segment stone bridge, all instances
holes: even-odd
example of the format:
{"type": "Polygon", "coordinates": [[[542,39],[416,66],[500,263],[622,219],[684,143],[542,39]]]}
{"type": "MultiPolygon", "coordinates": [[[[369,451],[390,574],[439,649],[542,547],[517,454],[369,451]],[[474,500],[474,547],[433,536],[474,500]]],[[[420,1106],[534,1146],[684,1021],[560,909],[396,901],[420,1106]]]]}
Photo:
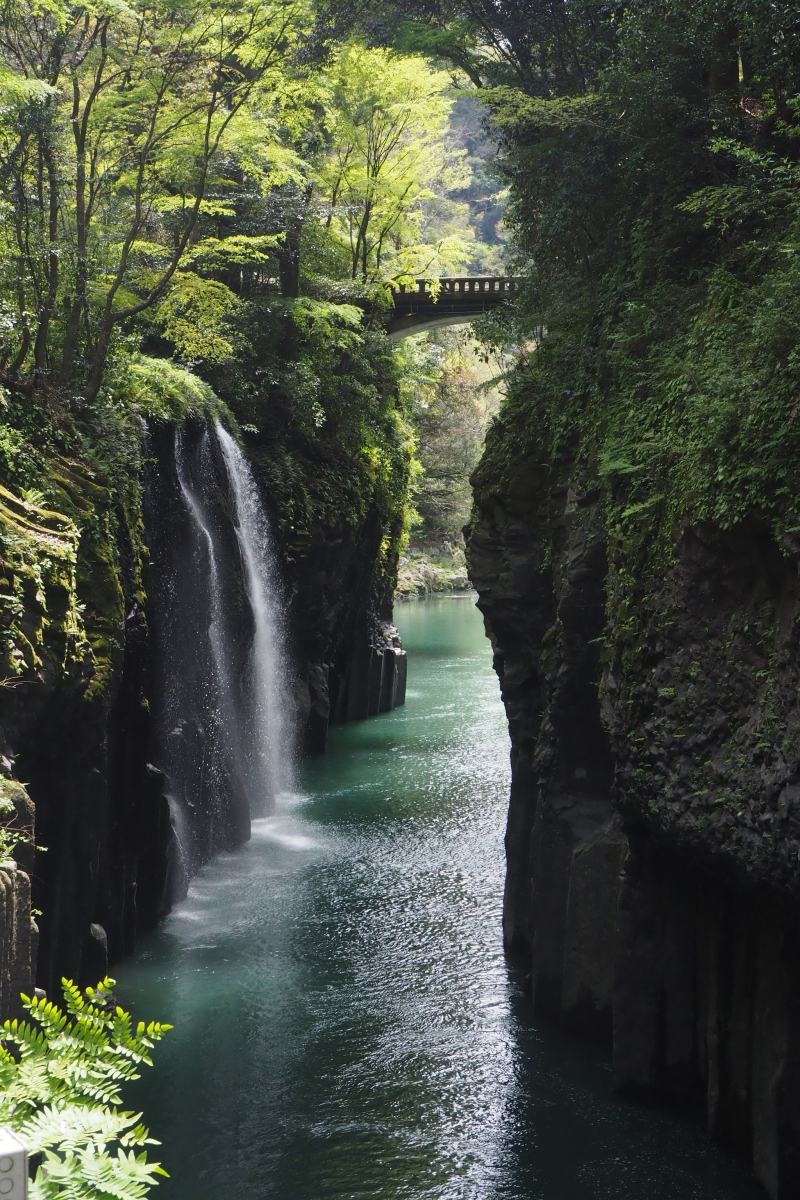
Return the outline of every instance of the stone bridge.
{"type": "Polygon", "coordinates": [[[394,288],[394,306],[386,320],[386,328],[390,338],[396,340],[426,328],[467,323],[515,295],[516,281],[506,277],[446,277],[439,280],[440,290],[436,301],[432,298],[430,281],[417,279],[414,286],[399,285],[394,288]]]}

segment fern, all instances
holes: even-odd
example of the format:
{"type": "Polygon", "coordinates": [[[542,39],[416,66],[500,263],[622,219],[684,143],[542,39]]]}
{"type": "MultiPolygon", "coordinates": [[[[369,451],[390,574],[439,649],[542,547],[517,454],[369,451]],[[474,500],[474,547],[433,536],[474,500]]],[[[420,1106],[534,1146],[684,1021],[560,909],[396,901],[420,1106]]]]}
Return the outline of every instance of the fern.
{"type": "Polygon", "coordinates": [[[156,1144],[140,1120],[141,1114],[120,1110],[122,1084],[139,1077],[139,1066],[153,1064],[149,1052],[171,1026],[139,1023],[134,1030],[130,1015],[113,1003],[113,980],[107,978],[94,989],[79,990],[72,981],[63,979],[64,1009],[45,999],[22,997],[32,1021],[6,1021],[0,1046],[0,1125],[8,1125],[18,1133],[39,1163],[29,1194],[35,1200],[142,1200],[164,1172],[158,1164],[148,1162],[144,1146],[156,1144]]]}

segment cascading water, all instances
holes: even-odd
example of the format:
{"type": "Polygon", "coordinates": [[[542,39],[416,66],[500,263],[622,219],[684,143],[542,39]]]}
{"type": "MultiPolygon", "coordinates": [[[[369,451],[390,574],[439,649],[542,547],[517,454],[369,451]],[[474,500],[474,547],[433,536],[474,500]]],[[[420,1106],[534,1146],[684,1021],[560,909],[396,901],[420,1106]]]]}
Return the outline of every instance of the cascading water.
{"type": "Polygon", "coordinates": [[[263,813],[266,801],[288,788],[291,759],[289,751],[289,731],[286,719],[286,676],[282,645],[282,623],[276,600],[275,557],[269,525],[252,471],[237,444],[221,424],[217,423],[216,432],[229,477],[234,522],[245,574],[245,586],[253,615],[254,631],[247,683],[249,718],[253,731],[252,744],[254,756],[250,771],[251,812],[263,813]]]}
{"type": "MultiPolygon", "coordinates": [[[[225,614],[225,598],[220,568],[220,554],[206,495],[197,492],[187,477],[186,453],[183,436],[179,433],[176,438],[175,451],[176,472],[183,500],[196,528],[199,554],[205,555],[208,572],[208,633],[213,669],[206,688],[211,703],[209,715],[212,723],[217,725],[232,772],[238,779],[243,748],[239,734],[240,724],[233,671],[235,655],[225,614]]],[[[213,469],[208,431],[204,431],[200,449],[201,481],[213,481],[213,469]]]]}
{"type": "Polygon", "coordinates": [[[162,448],[150,488],[149,519],[153,565],[150,592],[150,619],[154,643],[153,714],[153,760],[164,775],[172,828],[172,858],[166,873],[164,909],[185,893],[189,877],[214,854],[248,838],[251,814],[263,815],[275,794],[289,784],[288,722],[283,718],[286,694],[282,631],[268,522],[251,471],[235,442],[221,426],[190,425],[162,448]]]}

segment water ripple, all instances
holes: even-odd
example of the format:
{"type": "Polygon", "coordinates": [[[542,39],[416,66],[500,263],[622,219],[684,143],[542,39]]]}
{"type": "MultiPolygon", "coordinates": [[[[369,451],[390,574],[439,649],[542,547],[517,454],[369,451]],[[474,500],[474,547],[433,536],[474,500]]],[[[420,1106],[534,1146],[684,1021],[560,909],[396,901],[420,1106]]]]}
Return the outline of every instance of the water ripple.
{"type": "Polygon", "coordinates": [[[500,925],[509,750],[504,718],[480,617],[469,602],[442,600],[404,606],[398,617],[410,652],[411,687],[404,710],[332,731],[329,754],[308,764],[300,793],[282,796],[275,817],[254,822],[251,844],[212,863],[193,884],[188,900],[120,972],[120,993],[142,1015],[171,1020],[176,1026],[150,1079],[138,1084],[130,1102],[145,1109],[172,1177],[160,1190],[162,1200],[491,1200],[738,1200],[755,1196],[742,1171],[710,1146],[696,1127],[615,1101],[605,1054],[534,1024],[518,978],[502,957],[500,925]]]}

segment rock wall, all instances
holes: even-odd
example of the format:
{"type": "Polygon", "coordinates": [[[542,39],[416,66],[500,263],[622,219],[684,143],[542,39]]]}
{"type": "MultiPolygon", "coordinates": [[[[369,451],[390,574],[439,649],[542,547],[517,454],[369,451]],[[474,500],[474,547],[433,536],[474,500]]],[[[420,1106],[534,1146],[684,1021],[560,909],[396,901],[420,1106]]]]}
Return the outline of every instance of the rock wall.
{"type": "Polygon", "coordinates": [[[512,785],[506,841],[508,866],[504,911],[505,943],[529,961],[534,1010],[568,1028],[612,1041],[616,1086],[625,1093],[704,1109],[711,1134],[751,1158],[756,1175],[774,1200],[796,1196],[800,1187],[800,982],[799,960],[800,715],[798,711],[798,548],[792,541],[778,547],[757,520],[726,531],[709,525],[676,531],[671,550],[654,565],[657,547],[645,544],[637,573],[628,550],[607,535],[601,483],[586,470],[518,437],[501,422],[490,436],[486,458],[474,477],[476,499],[469,539],[470,571],[491,638],[512,738],[512,785]]]}
{"type": "Polygon", "coordinates": [[[31,916],[31,893],[29,877],[12,859],[0,863],[0,1021],[24,1017],[24,1011],[20,1002],[21,994],[32,996],[35,973],[37,927],[31,916]]]}
{"type": "MultiPolygon", "coordinates": [[[[0,861],[0,1022],[25,1016],[20,1000],[21,994],[32,996],[35,981],[38,940],[38,927],[32,915],[30,874],[34,859],[34,810],[26,789],[5,777],[0,780],[0,801],[3,811],[3,841],[11,844],[8,856],[0,861]]],[[[4,765],[7,771],[7,758],[4,765]]]]}
{"type": "Polygon", "coordinates": [[[296,675],[299,740],[305,753],[319,753],[325,749],[329,725],[376,715],[405,703],[407,663],[396,628],[391,624],[395,564],[384,563],[380,552],[386,531],[376,513],[359,525],[343,523],[333,528],[321,522],[302,545],[284,543],[283,554],[289,590],[287,607],[291,649],[296,675]]]}
{"type": "Polygon", "coordinates": [[[246,677],[253,635],[253,616],[246,592],[236,532],[231,516],[227,474],[217,440],[204,421],[189,420],[177,436],[169,425],[155,429],[149,437],[144,505],[145,533],[150,559],[146,574],[148,641],[147,672],[149,776],[156,791],[160,828],[168,830],[168,842],[160,848],[160,868],[151,879],[149,925],[168,912],[175,901],[185,897],[191,877],[217,853],[239,846],[250,837],[250,782],[246,770],[253,757],[241,683],[246,677]]]}
{"type": "Polygon", "coordinates": [[[87,467],[65,459],[52,463],[51,488],[59,498],[60,512],[50,511],[4,492],[0,514],[3,575],[0,581],[4,619],[2,644],[4,685],[0,693],[0,733],[3,748],[2,771],[7,780],[23,780],[36,807],[36,861],[31,863],[35,907],[41,911],[38,979],[51,992],[61,976],[94,982],[106,970],[109,945],[118,956],[131,947],[137,924],[137,898],[142,892],[137,860],[138,841],[150,843],[146,765],[147,712],[144,691],[147,647],[141,585],[141,550],[136,517],[87,467]]]}
{"type": "MultiPolygon", "coordinates": [[[[175,518],[165,457],[174,429],[163,423],[149,445],[150,473],[168,480],[162,494],[151,484],[150,506],[143,505],[144,463],[123,500],[119,490],[87,465],[64,459],[52,463],[52,489],[59,511],[51,511],[0,488],[0,649],[3,659],[0,693],[0,774],[13,788],[23,779],[36,806],[36,863],[22,864],[32,872],[34,906],[40,910],[37,983],[52,995],[63,975],[82,984],[96,982],[113,962],[132,952],[137,936],[168,912],[180,871],[165,777],[155,766],[153,712],[159,681],[147,588],[157,593],[161,534],[175,518]],[[148,568],[150,543],[156,556],[148,568]]],[[[404,702],[406,657],[390,621],[393,578],[384,561],[385,529],[380,518],[367,514],[363,528],[315,526],[303,546],[283,546],[289,620],[296,685],[296,708],[306,751],[323,750],[329,721],[362,718],[404,702]]],[[[233,830],[216,824],[207,853],[248,836],[242,819],[233,830]]],[[[24,951],[9,950],[18,982],[24,951]]],[[[11,873],[16,895],[28,875],[11,873]]],[[[218,508],[224,520],[225,499],[221,495],[218,508]]]]}
{"type": "Polygon", "coordinates": [[[748,1152],[756,1175],[772,1198],[797,1196],[800,1165],[800,936],[795,916],[769,898],[730,887],[648,839],[633,835],[622,879],[619,901],[614,999],[614,1073],[618,1090],[637,1098],[659,1097],[704,1108],[710,1133],[736,1153],[748,1152]]]}
{"type": "Polygon", "coordinates": [[[399,560],[398,578],[395,599],[402,600],[438,593],[470,590],[471,586],[467,573],[464,551],[457,547],[453,549],[447,544],[437,548],[435,559],[424,551],[410,548],[399,560]]]}

